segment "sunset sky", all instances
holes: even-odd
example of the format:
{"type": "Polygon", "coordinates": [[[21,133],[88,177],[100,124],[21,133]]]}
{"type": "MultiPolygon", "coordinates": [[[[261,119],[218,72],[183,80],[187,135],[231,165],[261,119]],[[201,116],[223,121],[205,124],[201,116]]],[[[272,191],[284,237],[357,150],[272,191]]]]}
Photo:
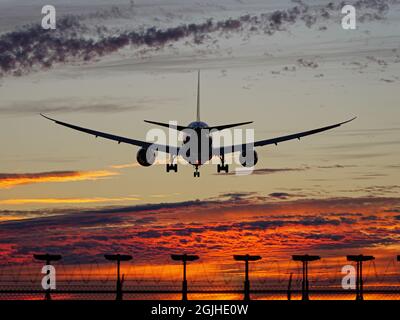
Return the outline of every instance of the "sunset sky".
{"type": "MultiPolygon", "coordinates": [[[[151,269],[169,263],[168,254],[176,252],[189,252],[201,255],[200,266],[192,271],[202,277],[204,268],[221,280],[231,274],[239,280],[242,265],[232,262],[232,254],[251,252],[265,257],[257,269],[261,278],[277,276],[270,267],[276,262],[287,268],[291,255],[301,253],[318,254],[326,258],[321,279],[330,274],[329,265],[345,265],[345,254],[374,253],[379,274],[399,254],[400,222],[400,139],[400,3],[388,0],[357,2],[357,30],[342,30],[339,1],[297,1],[225,0],[221,1],[163,0],[112,1],[53,1],[60,27],[55,31],[46,31],[51,39],[74,40],[76,45],[57,51],[56,40],[45,40],[34,24],[40,24],[42,1],[0,0],[0,50],[0,87],[0,265],[32,263],[32,253],[49,251],[63,253],[65,265],[103,263],[103,253],[124,252],[134,255],[133,265],[142,264],[151,269]],[[197,69],[201,70],[201,120],[211,125],[249,121],[258,140],[330,125],[357,116],[357,120],[339,128],[314,136],[257,149],[259,161],[252,175],[216,174],[216,165],[201,166],[201,177],[193,179],[193,167],[181,164],[177,173],[166,173],[164,163],[145,168],[136,163],[136,147],[95,138],[57,125],[39,116],[39,112],[69,123],[145,141],[147,130],[154,128],[142,120],[173,121],[185,125],[195,120],[197,69]],[[119,45],[113,42],[100,54],[87,41],[109,40],[122,34],[145,32],[153,27],[163,30],[189,24],[201,25],[210,18],[224,26],[213,32],[198,31],[185,37],[172,36],[165,42],[119,45]],[[23,64],[10,62],[16,53],[26,57],[23,64]],[[18,41],[24,37],[33,43],[29,49],[18,41]],[[240,25],[223,23],[229,21],[241,21],[240,25]],[[242,17],[258,17],[260,22],[242,17]]],[[[389,274],[400,270],[392,263],[389,274]]],[[[173,266],[172,271],[179,278],[179,268],[173,266]]],[[[150,275],[161,274],[155,269],[150,275]]]]}

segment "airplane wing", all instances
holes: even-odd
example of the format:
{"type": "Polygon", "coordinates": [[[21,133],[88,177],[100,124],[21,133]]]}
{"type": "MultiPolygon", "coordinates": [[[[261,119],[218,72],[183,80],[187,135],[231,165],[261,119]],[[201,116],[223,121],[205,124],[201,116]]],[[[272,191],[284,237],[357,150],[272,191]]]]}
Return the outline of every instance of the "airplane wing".
{"type": "MultiPolygon", "coordinates": [[[[356,117],[352,118],[352,119],[332,125],[319,128],[298,133],[287,135],[269,139],[257,141],[254,142],[253,146],[256,147],[264,146],[273,144],[277,145],[278,143],[290,140],[296,139],[300,140],[300,138],[318,133],[336,128],[340,126],[349,122],[353,121],[356,117]]],[[[226,146],[214,149],[215,155],[220,155],[245,150],[248,144],[240,144],[236,145],[226,146]]]]}
{"type": "Polygon", "coordinates": [[[66,127],[92,135],[96,137],[101,137],[107,139],[117,141],[119,145],[119,143],[125,143],[137,146],[144,148],[148,148],[151,147],[155,150],[167,153],[174,154],[179,154],[179,148],[174,146],[156,144],[154,143],[128,138],[111,134],[90,129],[81,127],[71,124],[60,121],[46,116],[42,114],[39,115],[58,124],[66,127]]]}

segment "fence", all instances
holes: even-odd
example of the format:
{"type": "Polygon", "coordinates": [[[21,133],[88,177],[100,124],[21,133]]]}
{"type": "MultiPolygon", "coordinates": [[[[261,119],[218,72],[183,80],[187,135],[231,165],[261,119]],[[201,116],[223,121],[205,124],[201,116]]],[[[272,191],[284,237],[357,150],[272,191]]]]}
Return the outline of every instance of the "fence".
{"type": "MultiPolygon", "coordinates": [[[[114,263],[106,263],[99,261],[89,264],[74,264],[59,262],[55,263],[57,274],[57,290],[51,290],[51,299],[96,300],[114,300],[117,294],[117,275],[114,263]]],[[[182,266],[167,259],[164,264],[154,266],[150,264],[141,265],[133,262],[121,264],[123,299],[148,300],[177,300],[182,298],[182,266]]],[[[234,262],[218,266],[199,261],[199,262],[188,263],[187,298],[191,300],[242,300],[244,296],[244,263],[234,262]]],[[[290,261],[268,261],[250,263],[250,285],[249,292],[251,299],[292,300],[302,299],[304,292],[301,264],[290,261]]],[[[32,263],[21,265],[7,265],[0,268],[0,300],[27,299],[43,299],[46,295],[40,283],[45,275],[41,273],[42,263],[32,263]]],[[[312,300],[352,300],[356,298],[356,289],[344,290],[340,284],[344,276],[341,272],[342,266],[347,263],[343,258],[335,258],[310,263],[308,296],[312,300]]],[[[363,281],[363,297],[367,300],[400,300],[400,263],[393,259],[379,261],[370,261],[364,266],[363,281]]]]}

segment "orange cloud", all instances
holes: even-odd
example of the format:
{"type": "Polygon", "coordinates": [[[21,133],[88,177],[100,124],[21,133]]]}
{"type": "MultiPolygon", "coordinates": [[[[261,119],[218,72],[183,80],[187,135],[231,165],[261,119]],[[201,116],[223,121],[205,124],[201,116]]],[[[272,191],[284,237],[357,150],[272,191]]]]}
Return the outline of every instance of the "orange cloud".
{"type": "Polygon", "coordinates": [[[120,169],[131,168],[140,167],[140,164],[138,163],[129,163],[127,164],[113,165],[109,166],[114,169],[120,169]]]}
{"type": "MultiPolygon", "coordinates": [[[[13,210],[4,211],[4,215],[31,217],[27,220],[1,222],[3,244],[1,243],[0,271],[11,262],[17,265],[32,266],[32,252],[54,250],[66,256],[79,257],[79,263],[64,264],[59,275],[61,281],[81,281],[82,277],[93,282],[115,281],[115,264],[106,262],[102,254],[108,251],[132,254],[135,258],[132,262],[123,263],[121,267],[128,286],[136,287],[142,283],[148,288],[181,284],[182,265],[171,260],[170,254],[187,252],[199,255],[201,260],[190,263],[187,275],[192,287],[205,285],[232,290],[242,286],[244,265],[233,260],[232,254],[255,254],[263,256],[262,260],[251,264],[251,280],[253,289],[281,289],[283,294],[254,294],[253,299],[285,299],[289,276],[293,276],[292,290],[301,289],[301,264],[290,259],[292,254],[319,254],[323,259],[311,263],[309,273],[310,282],[314,288],[336,289],[343,276],[340,269],[347,264],[346,254],[359,254],[374,255],[376,260],[365,264],[364,271],[367,289],[392,288],[397,283],[398,265],[395,260],[399,251],[398,238],[398,217],[399,199],[368,197],[288,200],[277,202],[269,197],[259,198],[257,194],[248,196],[233,192],[227,200],[214,201],[165,203],[118,207],[114,206],[87,210],[81,208],[50,211],[40,210],[36,212],[13,210]],[[44,228],[54,232],[43,233],[44,228]]],[[[312,293],[312,299],[354,299],[354,292],[335,294],[312,293]]],[[[219,294],[212,298],[242,298],[242,296],[219,294]]],[[[366,299],[390,297],[367,294],[366,299]]],[[[179,299],[179,295],[166,295],[162,298],[179,299]]],[[[200,294],[193,294],[190,298],[205,298],[200,294]]],[[[294,292],[293,299],[299,299],[300,295],[294,292]]]]}
{"type": "Polygon", "coordinates": [[[98,171],[55,171],[51,172],[29,173],[13,173],[9,174],[5,173],[0,173],[0,189],[5,189],[12,188],[16,186],[29,184],[51,182],[66,182],[77,181],[92,180],[96,180],[113,176],[120,174],[112,171],[104,170],[100,170],[98,171]]]}
{"type": "MultiPolygon", "coordinates": [[[[142,166],[138,163],[137,162],[133,162],[133,163],[122,164],[114,165],[110,165],[110,168],[115,169],[123,169],[140,167],[142,166]]],[[[153,165],[164,165],[168,163],[169,163],[169,161],[165,159],[156,159],[156,160],[153,165]]],[[[177,158],[180,159],[180,157],[177,158]]]]}
{"type": "Polygon", "coordinates": [[[112,202],[135,201],[141,200],[139,198],[133,197],[106,198],[104,197],[95,197],[93,198],[38,198],[14,199],[0,200],[0,204],[7,205],[13,205],[36,204],[78,204],[93,203],[112,202]]]}

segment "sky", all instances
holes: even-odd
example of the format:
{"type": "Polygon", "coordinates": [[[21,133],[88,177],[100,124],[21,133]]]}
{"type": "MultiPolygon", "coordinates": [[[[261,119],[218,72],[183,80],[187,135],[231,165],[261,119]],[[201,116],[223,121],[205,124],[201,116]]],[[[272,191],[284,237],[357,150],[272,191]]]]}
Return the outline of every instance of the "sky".
{"type": "MultiPolygon", "coordinates": [[[[168,254],[175,252],[192,252],[201,255],[201,267],[215,271],[219,280],[228,273],[240,278],[241,266],[230,261],[232,254],[250,252],[265,256],[259,268],[262,278],[271,277],[267,263],[287,265],[291,255],[302,252],[319,254],[327,259],[320,279],[330,273],[329,266],[346,265],[345,254],[371,253],[377,257],[378,276],[390,264],[390,274],[399,269],[391,262],[399,252],[400,216],[399,182],[400,82],[400,2],[393,0],[348,1],[357,8],[357,30],[344,30],[341,25],[340,1],[261,1],[251,0],[195,1],[152,1],[51,1],[57,11],[57,30],[43,31],[40,27],[42,1],[0,0],[0,265],[32,263],[32,252],[63,252],[65,265],[102,263],[103,253],[121,251],[132,254],[136,259],[133,265],[142,264],[154,269],[168,263],[168,254]],[[247,121],[255,122],[246,128],[254,128],[256,139],[263,139],[320,127],[357,117],[355,121],[334,130],[306,138],[257,149],[259,161],[252,175],[217,174],[215,164],[201,167],[201,177],[193,179],[193,166],[180,165],[177,173],[165,173],[165,163],[143,168],[135,162],[138,148],[90,136],[59,126],[40,117],[39,113],[77,125],[142,140],[153,127],[142,120],[173,121],[185,125],[195,120],[197,69],[201,71],[201,120],[211,125],[247,121]]],[[[376,282],[384,281],[375,275],[376,282]]]]}

